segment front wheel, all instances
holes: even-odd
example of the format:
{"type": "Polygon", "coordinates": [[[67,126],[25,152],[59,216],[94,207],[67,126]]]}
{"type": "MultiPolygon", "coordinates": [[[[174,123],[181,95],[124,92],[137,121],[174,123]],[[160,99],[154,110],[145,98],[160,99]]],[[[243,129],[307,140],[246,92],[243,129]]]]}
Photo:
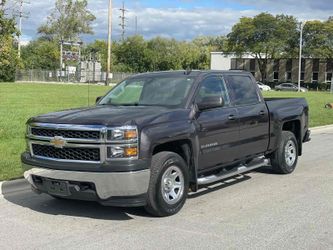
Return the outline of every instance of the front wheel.
{"type": "Polygon", "coordinates": [[[282,131],[281,141],[279,146],[277,150],[272,154],[271,159],[271,164],[273,168],[274,171],[281,174],[287,174],[292,173],[295,169],[297,164],[298,158],[298,144],[295,136],[292,132],[288,131],[282,131]]]}
{"type": "Polygon", "coordinates": [[[164,151],[154,155],[152,161],[150,182],[148,190],[146,210],[153,215],[158,216],[167,216],[175,214],[182,208],[185,203],[189,186],[189,179],[188,168],[182,157],[175,153],[164,151]]]}

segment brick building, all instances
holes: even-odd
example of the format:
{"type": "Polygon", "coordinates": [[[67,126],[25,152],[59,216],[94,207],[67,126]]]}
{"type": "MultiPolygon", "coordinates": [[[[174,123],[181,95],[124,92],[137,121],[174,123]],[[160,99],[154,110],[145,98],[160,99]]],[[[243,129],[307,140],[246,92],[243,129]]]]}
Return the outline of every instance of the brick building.
{"type": "MultiPolygon", "coordinates": [[[[329,86],[332,82],[333,68],[333,59],[325,59],[303,58],[301,66],[301,83],[304,84],[316,85],[325,83],[329,86]]],[[[243,58],[238,58],[234,55],[230,54],[224,54],[220,52],[211,52],[211,69],[220,70],[237,69],[249,71],[253,74],[258,81],[262,79],[257,60],[253,58],[251,58],[247,55],[243,58]]],[[[289,82],[296,83],[298,82],[299,62],[298,58],[296,59],[268,59],[267,72],[267,81],[271,83],[276,83],[289,82]]]]}

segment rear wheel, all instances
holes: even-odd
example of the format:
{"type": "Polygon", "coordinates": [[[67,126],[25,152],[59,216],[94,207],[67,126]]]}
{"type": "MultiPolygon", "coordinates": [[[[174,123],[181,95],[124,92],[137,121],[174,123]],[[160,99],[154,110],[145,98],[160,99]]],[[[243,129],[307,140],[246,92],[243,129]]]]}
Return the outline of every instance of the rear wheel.
{"type": "Polygon", "coordinates": [[[295,136],[292,132],[288,131],[282,131],[282,135],[280,144],[277,150],[272,154],[271,159],[271,164],[273,168],[274,171],[281,174],[287,174],[292,173],[295,169],[297,164],[298,158],[298,144],[295,136]]]}
{"type": "Polygon", "coordinates": [[[154,155],[152,161],[150,182],[148,190],[146,210],[153,215],[158,216],[167,216],[175,214],[182,208],[186,201],[189,184],[188,168],[182,157],[175,153],[164,151],[166,152],[161,152],[154,155]]]}

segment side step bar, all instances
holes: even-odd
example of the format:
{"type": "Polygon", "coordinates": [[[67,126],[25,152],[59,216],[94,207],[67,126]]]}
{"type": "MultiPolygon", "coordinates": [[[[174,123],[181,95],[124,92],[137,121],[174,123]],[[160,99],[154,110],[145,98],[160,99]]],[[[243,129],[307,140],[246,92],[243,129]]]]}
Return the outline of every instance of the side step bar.
{"type": "Polygon", "coordinates": [[[197,183],[198,181],[198,185],[204,185],[219,181],[236,175],[251,171],[251,170],[265,166],[269,165],[269,160],[264,158],[257,158],[259,159],[255,159],[250,163],[245,165],[241,165],[239,166],[235,169],[228,171],[221,171],[220,173],[202,177],[198,178],[197,183]]]}

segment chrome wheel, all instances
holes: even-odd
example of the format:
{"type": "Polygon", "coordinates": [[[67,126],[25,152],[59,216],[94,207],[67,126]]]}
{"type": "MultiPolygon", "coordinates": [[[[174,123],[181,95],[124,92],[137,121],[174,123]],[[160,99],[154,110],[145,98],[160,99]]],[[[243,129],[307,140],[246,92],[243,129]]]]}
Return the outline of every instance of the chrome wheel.
{"type": "Polygon", "coordinates": [[[285,148],[285,157],[286,163],[290,168],[295,163],[297,155],[296,145],[295,145],[294,141],[290,140],[289,140],[286,145],[285,148]]]}
{"type": "Polygon", "coordinates": [[[162,196],[164,200],[167,204],[172,205],[178,202],[182,197],[184,193],[184,177],[182,172],[179,167],[175,166],[170,166],[164,173],[161,179],[161,188],[162,196]]]}

